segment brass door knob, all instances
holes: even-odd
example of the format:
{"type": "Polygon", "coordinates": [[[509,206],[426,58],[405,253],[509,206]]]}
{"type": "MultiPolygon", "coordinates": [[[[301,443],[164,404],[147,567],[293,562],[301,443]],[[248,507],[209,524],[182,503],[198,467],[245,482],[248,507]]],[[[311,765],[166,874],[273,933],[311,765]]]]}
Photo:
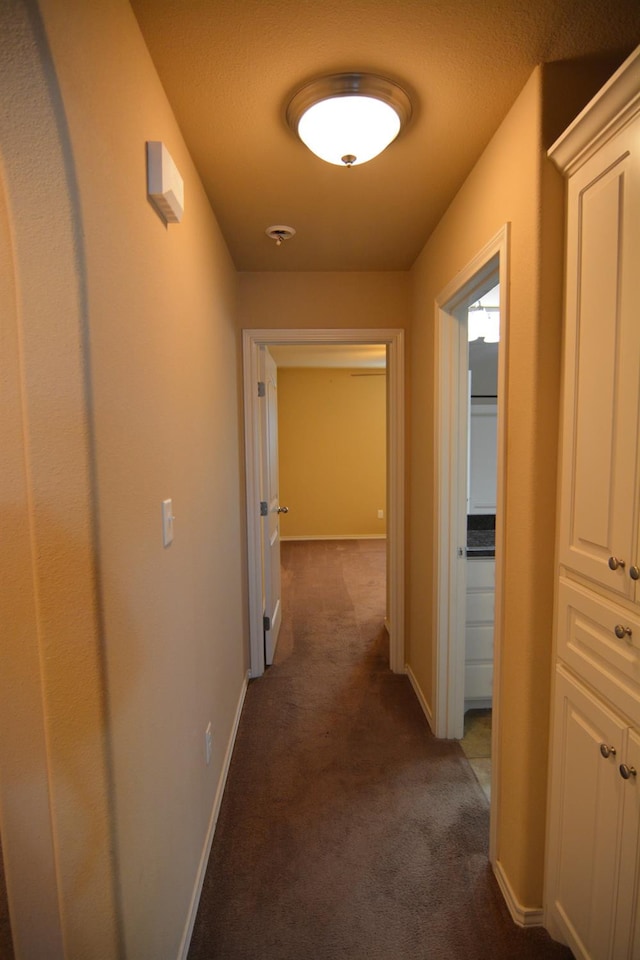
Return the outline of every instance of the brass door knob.
{"type": "Polygon", "coordinates": [[[614,633],[618,639],[631,638],[632,634],[632,631],[630,627],[621,624],[617,624],[614,629],[614,633]]]}
{"type": "Polygon", "coordinates": [[[278,514],[283,513],[283,514],[287,514],[289,512],[289,508],[285,506],[279,506],[277,509],[278,514]]]}
{"type": "Polygon", "coordinates": [[[608,561],[608,565],[610,569],[614,571],[620,568],[624,569],[625,565],[625,561],[614,556],[610,556],[608,561]]]}
{"type": "Polygon", "coordinates": [[[613,745],[608,745],[605,743],[600,743],[600,752],[603,758],[607,759],[611,756],[616,756],[616,749],[613,745]]]}
{"type": "Polygon", "coordinates": [[[623,779],[628,780],[632,778],[637,776],[637,770],[632,766],[622,763],[624,764],[620,764],[619,770],[620,774],[623,779]]]}
{"type": "Polygon", "coordinates": [[[629,570],[629,574],[632,580],[637,581],[640,579],[640,566],[633,564],[629,570]]]}

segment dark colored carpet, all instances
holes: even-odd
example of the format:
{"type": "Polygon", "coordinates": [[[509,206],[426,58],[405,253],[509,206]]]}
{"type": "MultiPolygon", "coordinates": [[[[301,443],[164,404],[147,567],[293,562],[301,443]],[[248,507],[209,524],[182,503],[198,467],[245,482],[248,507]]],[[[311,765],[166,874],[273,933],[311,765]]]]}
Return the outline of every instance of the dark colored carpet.
{"type": "Polygon", "coordinates": [[[0,960],[14,960],[14,953],[10,925],[7,895],[4,870],[4,865],[2,855],[2,847],[0,842],[0,960]]]}
{"type": "Polygon", "coordinates": [[[189,960],[449,960],[530,960],[572,957],[540,929],[523,930],[512,923],[487,861],[489,807],[458,744],[433,738],[406,677],[393,675],[388,668],[388,642],[384,627],[384,541],[325,541],[282,544],[284,622],[275,663],[248,691],[190,949],[189,960]]]}

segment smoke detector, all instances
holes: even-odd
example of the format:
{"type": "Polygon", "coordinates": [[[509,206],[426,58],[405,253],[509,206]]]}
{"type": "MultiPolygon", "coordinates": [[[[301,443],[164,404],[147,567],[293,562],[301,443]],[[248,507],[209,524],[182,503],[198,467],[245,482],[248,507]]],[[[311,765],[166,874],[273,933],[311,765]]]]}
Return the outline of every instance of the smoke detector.
{"type": "Polygon", "coordinates": [[[281,245],[283,241],[290,239],[295,235],[296,231],[293,227],[282,225],[275,225],[268,227],[265,231],[266,235],[275,241],[277,246],[281,245]]]}

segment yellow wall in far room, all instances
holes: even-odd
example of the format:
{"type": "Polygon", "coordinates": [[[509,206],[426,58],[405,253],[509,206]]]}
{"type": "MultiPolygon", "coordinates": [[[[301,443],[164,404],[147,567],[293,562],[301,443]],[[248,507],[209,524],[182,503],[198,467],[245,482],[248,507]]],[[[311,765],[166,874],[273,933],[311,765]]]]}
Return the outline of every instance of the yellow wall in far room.
{"type": "Polygon", "coordinates": [[[278,370],[278,397],[280,502],[289,507],[289,514],[281,516],[281,534],[283,538],[362,537],[386,535],[386,519],[379,519],[378,510],[383,509],[386,518],[386,377],[381,372],[350,369],[282,368],[278,370]]]}

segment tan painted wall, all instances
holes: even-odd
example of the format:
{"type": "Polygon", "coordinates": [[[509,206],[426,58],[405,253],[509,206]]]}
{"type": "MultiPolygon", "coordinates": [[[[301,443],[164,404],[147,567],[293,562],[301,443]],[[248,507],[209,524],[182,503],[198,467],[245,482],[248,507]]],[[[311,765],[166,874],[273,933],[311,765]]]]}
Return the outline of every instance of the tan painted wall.
{"type": "MultiPolygon", "coordinates": [[[[7,365],[14,385],[6,460],[17,467],[27,455],[27,473],[2,495],[4,520],[17,553],[10,584],[24,600],[11,675],[23,684],[2,706],[2,727],[14,731],[37,703],[45,729],[25,730],[23,752],[0,736],[1,810],[11,896],[19,908],[24,957],[57,957],[56,926],[65,937],[65,956],[176,958],[247,665],[237,370],[236,274],[130,9],[125,0],[47,0],[43,5],[44,35],[33,7],[18,1],[3,8],[0,59],[20,81],[2,112],[2,156],[9,220],[16,228],[17,319],[23,355],[12,347],[7,365]],[[186,213],[182,225],[165,226],[146,199],[145,140],[164,139],[185,180],[186,213]],[[17,825],[29,806],[29,839],[57,864],[57,890],[52,870],[28,875],[40,865],[17,825]],[[177,519],[173,546],[162,549],[160,500],[172,496],[177,519]],[[214,740],[212,764],[204,762],[204,729],[212,721],[214,740]],[[31,116],[39,97],[48,116],[31,116]],[[35,583],[31,576],[29,548],[36,560],[35,583]],[[24,926],[29,905],[32,919],[33,933],[24,926]],[[43,677],[33,676],[40,656],[43,677]]],[[[2,644],[3,681],[9,651],[2,644]]],[[[11,300],[10,285],[3,284],[3,302],[11,300]]]]}
{"type": "Polygon", "coordinates": [[[384,375],[363,375],[363,370],[280,368],[278,372],[278,398],[280,501],[289,507],[290,513],[281,517],[281,536],[288,537],[378,536],[386,533],[386,520],[377,518],[377,509],[383,509],[386,517],[386,379],[384,375]]]}
{"type": "Polygon", "coordinates": [[[2,316],[2,468],[0,475],[3,540],[0,577],[0,814],[15,951],[18,958],[92,955],[97,944],[105,953],[116,956],[118,932],[111,851],[112,835],[103,693],[102,645],[96,584],[90,437],[85,394],[85,307],[76,204],[56,86],[35,10],[19,3],[0,5],[0,167],[2,203],[0,309],[2,316]]]}
{"type": "Polygon", "coordinates": [[[505,496],[504,608],[500,617],[502,640],[502,670],[499,678],[500,722],[498,858],[518,901],[526,907],[540,907],[542,899],[554,569],[554,537],[561,333],[563,246],[563,184],[543,151],[594,91],[592,78],[585,87],[583,72],[537,68],[420,255],[412,271],[413,307],[411,370],[411,405],[414,427],[410,464],[411,490],[409,617],[409,661],[430,706],[434,705],[433,619],[434,521],[433,511],[434,343],[435,298],[507,221],[511,224],[507,388],[507,455],[505,496]]]}
{"type": "Polygon", "coordinates": [[[239,274],[238,323],[242,329],[400,328],[408,330],[410,323],[410,286],[408,273],[391,271],[380,273],[312,273],[260,272],[239,274]]]}

